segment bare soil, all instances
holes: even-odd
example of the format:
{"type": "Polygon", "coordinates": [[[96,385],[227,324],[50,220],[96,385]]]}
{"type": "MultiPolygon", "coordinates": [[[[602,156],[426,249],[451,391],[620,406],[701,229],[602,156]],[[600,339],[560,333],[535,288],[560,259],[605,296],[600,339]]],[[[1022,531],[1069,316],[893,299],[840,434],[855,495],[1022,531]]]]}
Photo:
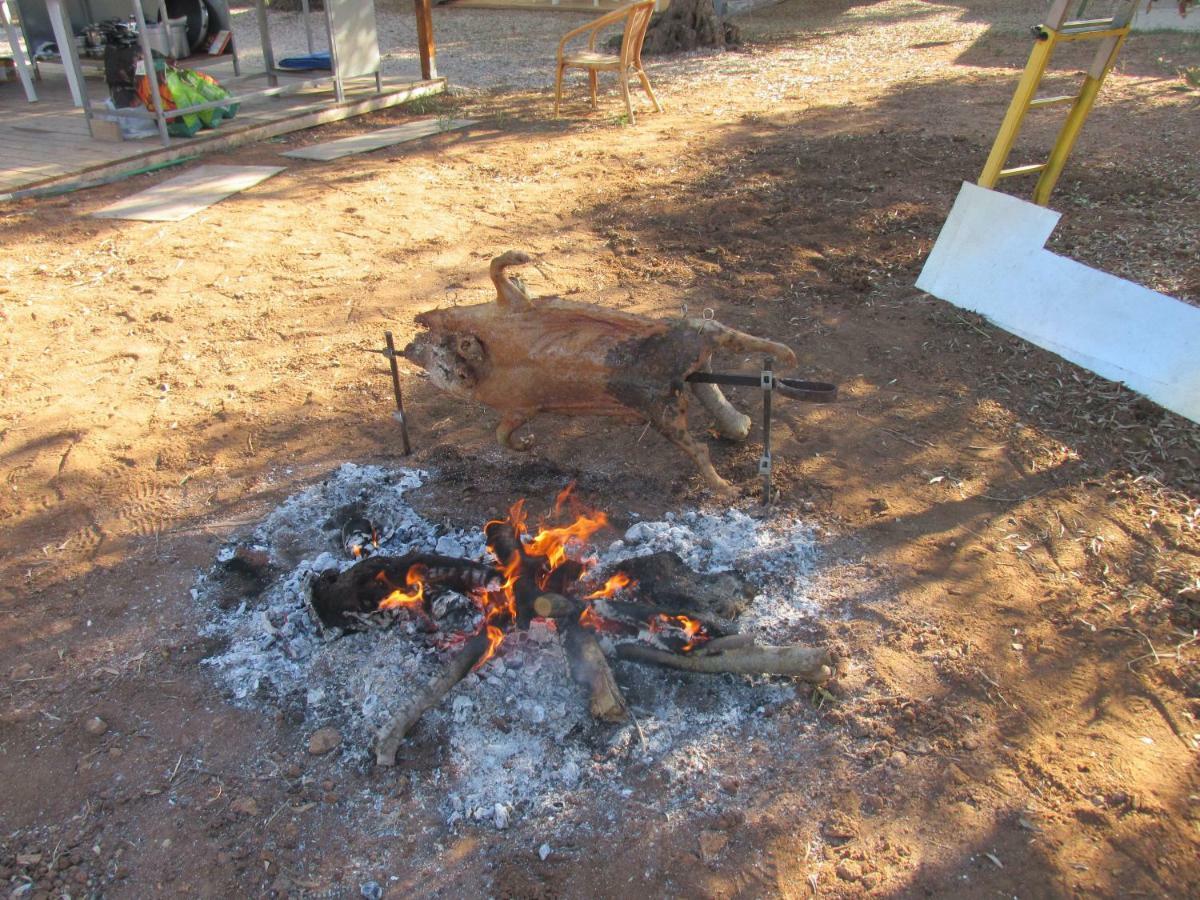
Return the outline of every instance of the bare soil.
{"type": "MultiPolygon", "coordinates": [[[[625,126],[612,90],[592,114],[579,93],[557,121],[547,91],[444,98],[434,113],[479,118],[476,128],[331,164],[291,162],[287,172],[176,225],[90,220],[88,212],[175,173],[0,209],[0,609],[0,879],[20,896],[356,896],[373,879],[391,896],[601,897],[616,896],[1189,896],[1200,881],[1200,664],[1200,428],[912,288],[961,181],[976,178],[1022,65],[1042,3],[821,2],[784,4],[743,20],[744,51],[685,57],[659,83],[667,111],[625,126]],[[291,721],[231,707],[198,663],[214,649],[196,635],[210,614],[188,591],[223,541],[344,460],[439,467],[444,476],[425,498],[427,515],[478,524],[524,493],[543,509],[565,479],[610,512],[655,514],[708,502],[699,477],[655,434],[594,419],[536,421],[537,448],[523,458],[494,446],[494,415],[441,394],[405,370],[416,455],[401,458],[385,364],[374,354],[388,328],[404,343],[421,309],[488,298],[486,261],[510,247],[540,254],[545,264],[526,273],[531,289],[658,315],[711,308],[723,323],[791,343],[807,376],[841,384],[840,404],[785,407],[775,435],[780,505],[829,529],[819,580],[846,590],[824,629],[853,662],[829,698],[798,692],[794,715],[816,726],[820,765],[797,769],[784,748],[748,744],[754,779],[723,778],[689,815],[661,816],[650,792],[622,810],[594,810],[595,825],[541,861],[536,831],[444,826],[434,813],[405,803],[407,779],[435,777],[432,763],[362,773],[305,752],[308,735],[291,721]]],[[[1054,198],[1064,217],[1051,248],[1186,300],[1200,302],[1200,97],[1177,73],[1197,60],[1195,36],[1134,35],[1054,198]]],[[[397,110],[233,151],[207,161],[276,164],[278,150],[401,122],[415,112],[397,110]]],[[[754,501],[757,430],[745,446],[713,444],[715,464],[754,501]]],[[[1027,156],[1049,139],[1051,125],[1030,125],[1027,156]]],[[[1057,79],[1065,85],[1085,58],[1065,55],[1057,79]]]]}

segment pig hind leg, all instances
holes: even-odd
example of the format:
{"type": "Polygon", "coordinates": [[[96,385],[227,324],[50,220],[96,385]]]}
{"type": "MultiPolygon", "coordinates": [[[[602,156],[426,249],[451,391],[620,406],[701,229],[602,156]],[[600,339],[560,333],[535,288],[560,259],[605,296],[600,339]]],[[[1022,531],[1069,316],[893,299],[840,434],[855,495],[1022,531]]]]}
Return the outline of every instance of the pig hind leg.
{"type": "Polygon", "coordinates": [[[779,363],[786,367],[794,366],[796,362],[795,352],[784,344],[754,336],[725,326],[715,320],[691,319],[688,323],[710,340],[717,347],[737,352],[759,353],[774,356],[779,363]]]}

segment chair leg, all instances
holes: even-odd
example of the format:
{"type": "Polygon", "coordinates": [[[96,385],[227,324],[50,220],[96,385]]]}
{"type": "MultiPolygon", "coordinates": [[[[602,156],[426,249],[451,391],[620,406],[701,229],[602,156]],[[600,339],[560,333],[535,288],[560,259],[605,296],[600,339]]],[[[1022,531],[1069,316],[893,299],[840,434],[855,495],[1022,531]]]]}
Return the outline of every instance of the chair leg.
{"type": "Polygon", "coordinates": [[[559,117],[560,106],[562,93],[562,82],[565,66],[559,65],[556,71],[555,91],[554,112],[555,118],[559,117]]]}
{"type": "Polygon", "coordinates": [[[639,68],[637,73],[646,92],[649,96],[656,112],[662,112],[662,108],[656,96],[651,87],[648,77],[644,71],[639,68]]]}
{"type": "Polygon", "coordinates": [[[622,93],[626,107],[630,126],[635,124],[635,117],[630,96],[627,71],[622,70],[619,74],[622,93]]]}
{"type": "Polygon", "coordinates": [[[596,70],[588,69],[589,79],[591,103],[593,110],[598,109],[597,88],[598,90],[598,76],[596,70]]]}

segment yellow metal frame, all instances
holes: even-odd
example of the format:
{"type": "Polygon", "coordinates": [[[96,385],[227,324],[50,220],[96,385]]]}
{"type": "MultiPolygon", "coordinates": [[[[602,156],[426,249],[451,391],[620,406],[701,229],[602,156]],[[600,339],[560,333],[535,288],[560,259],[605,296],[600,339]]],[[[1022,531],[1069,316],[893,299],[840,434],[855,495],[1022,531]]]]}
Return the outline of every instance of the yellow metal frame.
{"type": "Polygon", "coordinates": [[[1033,201],[1039,205],[1046,205],[1108,73],[1111,69],[1130,30],[1135,2],[1127,4],[1127,9],[1108,19],[1065,21],[1065,4],[1060,2],[1050,11],[1056,26],[1043,25],[1035,29],[1037,38],[978,182],[980,186],[993,189],[1000,179],[1037,173],[1039,177],[1033,193],[1033,201]],[[1081,40],[1101,40],[1078,94],[1040,98],[1035,97],[1057,44],[1081,40]],[[1007,161],[1029,110],[1069,104],[1071,108],[1057,136],[1046,162],[1005,168],[1007,161]]]}

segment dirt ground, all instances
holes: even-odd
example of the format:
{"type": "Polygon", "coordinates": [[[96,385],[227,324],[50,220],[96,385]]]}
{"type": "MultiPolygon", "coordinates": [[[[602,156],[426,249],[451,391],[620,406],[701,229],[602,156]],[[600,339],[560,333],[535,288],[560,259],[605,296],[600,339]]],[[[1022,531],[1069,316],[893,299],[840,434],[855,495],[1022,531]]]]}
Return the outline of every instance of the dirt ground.
{"type": "MultiPolygon", "coordinates": [[[[601,897],[606,896],[1189,896],[1200,881],[1200,645],[1200,429],[912,287],[961,181],[977,177],[1025,57],[1042,2],[788,2],[744,20],[745,49],[690,57],[659,84],[667,111],[624,125],[612,90],[590,114],[578,94],[559,121],[546,91],[445,98],[422,112],[478,118],[475,128],[331,164],[290,162],[287,172],[176,225],[88,219],[89,211],[176,173],[0,209],[0,608],[0,876],[13,896],[354,896],[372,879],[391,896],[601,897]],[[545,263],[524,273],[530,289],[657,315],[712,308],[721,322],[790,343],[806,376],[839,383],[842,401],[829,407],[784,406],[774,434],[781,507],[828,529],[819,578],[834,579],[850,564],[869,575],[823,626],[854,663],[827,699],[796,701],[796,719],[815,723],[821,766],[797,771],[772,746],[748,746],[768,774],[750,783],[722,782],[693,814],[665,820],[641,803],[543,861],[526,831],[430,825],[392,772],[358,772],[305,752],[306,733],[289,720],[232,707],[197,663],[212,650],[197,633],[210,614],[188,592],[219,546],[277,502],[345,461],[443,466],[449,474],[425,499],[430,515],[479,524],[538,482],[577,477],[580,493],[615,514],[658,514],[711,501],[698,477],[658,436],[601,420],[540,418],[529,459],[494,446],[495,414],[442,395],[405,368],[416,456],[400,456],[386,368],[374,354],[388,328],[404,343],[423,308],[487,299],[486,261],[510,247],[538,253],[545,263]],[[703,829],[727,836],[719,852],[699,854],[703,829]]],[[[1200,303],[1200,96],[1178,73],[1198,60],[1196,36],[1134,35],[1065,173],[1054,203],[1064,214],[1052,250],[1200,303]]],[[[278,164],[277,151],[402,121],[414,112],[397,110],[236,150],[207,161],[278,164]]],[[[744,447],[712,443],[716,466],[755,504],[757,429],[744,447]]],[[[1054,81],[1068,83],[1084,57],[1066,54],[1054,81]]],[[[1052,126],[1032,123],[1025,138],[1031,157],[1052,126]]]]}

